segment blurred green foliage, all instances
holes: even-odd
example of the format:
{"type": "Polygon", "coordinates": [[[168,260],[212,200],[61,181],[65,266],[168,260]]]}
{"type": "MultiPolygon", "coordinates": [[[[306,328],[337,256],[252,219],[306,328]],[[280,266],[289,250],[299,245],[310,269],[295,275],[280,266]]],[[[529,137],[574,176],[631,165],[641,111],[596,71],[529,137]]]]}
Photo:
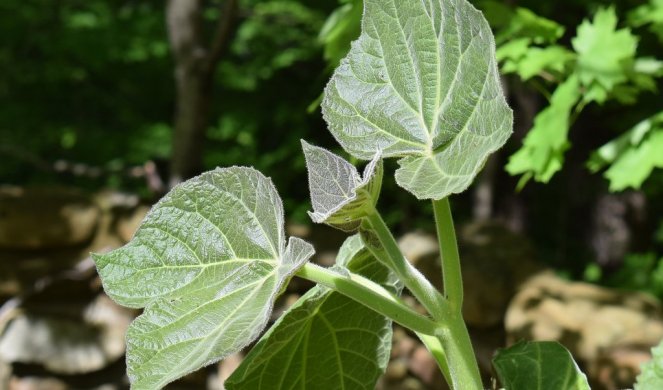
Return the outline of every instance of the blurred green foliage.
{"type": "MultiPolygon", "coordinates": [[[[0,177],[2,182],[20,184],[54,182],[98,187],[108,185],[135,190],[143,188],[143,181],[121,174],[122,169],[154,159],[166,177],[171,141],[174,97],[173,64],[170,54],[165,21],[165,2],[155,0],[78,0],[49,2],[42,0],[7,0],[0,3],[0,33],[4,36],[0,49],[0,98],[4,102],[0,107],[0,177]],[[90,180],[50,172],[48,168],[60,159],[102,168],[108,173],[100,179],[90,180]]],[[[306,108],[324,87],[323,62],[317,38],[325,17],[337,4],[335,0],[278,0],[268,1],[242,0],[239,24],[228,53],[218,66],[204,160],[208,169],[218,165],[253,165],[271,174],[292,205],[304,195],[297,178],[306,176],[298,140],[305,136],[325,133],[321,118],[306,114],[306,108]]],[[[205,32],[210,35],[218,18],[220,1],[207,1],[205,32]]],[[[302,216],[305,208],[303,204],[297,211],[302,216]]],[[[322,135],[321,143],[330,142],[322,135]]]]}
{"type": "Polygon", "coordinates": [[[170,150],[170,100],[162,98],[170,95],[171,84],[163,81],[171,78],[171,68],[160,1],[126,1],[122,2],[86,1],[49,2],[35,0],[6,0],[0,3],[0,33],[4,37],[0,49],[0,99],[4,102],[0,107],[0,138],[1,152],[0,176],[5,181],[16,182],[53,179],[34,171],[34,166],[26,163],[26,158],[15,158],[25,155],[48,162],[60,159],[69,159],[104,166],[116,160],[129,164],[140,164],[147,158],[167,158],[170,150]]]}
{"type": "MultiPolygon", "coordinates": [[[[530,178],[546,183],[564,166],[564,154],[571,147],[568,134],[573,123],[588,104],[594,102],[602,105],[609,100],[615,100],[618,104],[627,105],[637,104],[641,93],[658,91],[655,78],[663,75],[663,61],[648,57],[637,57],[638,37],[632,33],[631,28],[618,28],[618,17],[614,7],[599,8],[591,21],[586,19],[578,26],[576,36],[571,39],[572,50],[557,45],[555,35],[549,32],[547,43],[540,31],[546,31],[542,26],[550,26],[552,22],[540,18],[536,20],[541,28],[529,28],[529,36],[513,40],[501,47],[499,53],[504,73],[516,73],[524,82],[537,76],[550,84],[559,86],[550,99],[549,107],[540,112],[534,122],[534,126],[523,140],[523,147],[511,157],[506,169],[513,175],[522,175],[519,187],[523,187],[530,178]],[[545,47],[531,46],[538,39],[545,47]]],[[[652,136],[642,143],[621,142],[613,141],[599,150],[597,154],[605,153],[616,142],[621,145],[620,161],[605,158],[603,164],[590,161],[592,171],[596,172],[605,167],[610,166],[605,175],[609,182],[611,190],[622,190],[628,187],[639,188],[655,167],[660,166],[659,157],[649,151],[657,141],[657,127],[649,126],[652,136]],[[633,175],[625,164],[642,163],[637,179],[625,180],[624,175],[633,175]]],[[[522,25],[516,15],[510,24],[522,25]]],[[[515,29],[507,27],[507,31],[515,29]]]]}
{"type": "Polygon", "coordinates": [[[596,172],[609,165],[604,175],[610,182],[610,191],[620,191],[630,187],[639,189],[643,183],[652,173],[655,168],[663,168],[663,112],[662,112],[644,120],[631,129],[614,140],[606,144],[593,153],[588,162],[589,169],[596,172]]]}
{"type": "MultiPolygon", "coordinates": [[[[475,4],[484,11],[495,32],[500,64],[508,90],[536,91],[534,105],[539,112],[523,142],[515,138],[504,151],[514,154],[508,167],[524,184],[529,178],[551,183],[545,188],[529,184],[522,194],[530,206],[528,218],[535,222],[528,232],[548,258],[562,258],[581,275],[589,251],[575,238],[587,224],[572,223],[573,218],[588,218],[587,203],[605,186],[614,191],[641,187],[651,201],[653,215],[663,212],[659,199],[663,198],[661,101],[659,91],[662,85],[663,1],[659,0],[520,0],[515,7],[506,1],[476,0],[475,4]],[[585,189],[568,184],[579,172],[596,174],[585,189]]],[[[144,181],[122,174],[123,169],[153,160],[167,177],[174,110],[173,64],[168,44],[163,1],[153,0],[3,0],[0,4],[0,65],[3,70],[0,76],[0,182],[26,184],[60,183],[97,188],[110,185],[121,189],[145,191],[144,181]],[[104,168],[106,175],[92,180],[48,170],[60,159],[104,168]]],[[[362,0],[240,0],[240,23],[229,49],[217,68],[204,160],[206,166],[253,165],[273,178],[283,197],[288,215],[307,222],[308,192],[304,182],[305,168],[299,138],[340,151],[315,108],[327,79],[359,33],[362,0]]],[[[400,205],[385,218],[400,230],[422,227],[410,196],[397,190],[387,174],[382,202],[400,205]]],[[[207,0],[205,32],[210,36],[218,19],[221,0],[207,0]]],[[[495,184],[496,193],[511,194],[517,182],[499,171],[495,184]]],[[[471,195],[457,198],[458,211],[471,210],[471,195]]],[[[521,107],[512,99],[520,121],[521,107]]],[[[508,163],[500,156],[499,168],[508,163]]],[[[396,168],[388,163],[387,172],[396,168]]]]}

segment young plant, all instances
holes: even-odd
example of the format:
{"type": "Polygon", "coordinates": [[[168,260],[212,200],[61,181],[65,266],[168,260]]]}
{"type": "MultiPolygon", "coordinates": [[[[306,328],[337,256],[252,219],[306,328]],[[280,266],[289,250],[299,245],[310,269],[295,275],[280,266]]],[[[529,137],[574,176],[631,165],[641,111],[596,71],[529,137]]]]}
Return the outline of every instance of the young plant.
{"type": "MultiPolygon", "coordinates": [[[[130,243],[108,254],[94,256],[106,292],[121,305],[145,309],[127,331],[128,375],[135,389],[157,389],[188,373],[238,351],[256,340],[267,324],[276,298],[293,275],[318,284],[300,299],[263,335],[225,385],[229,389],[371,389],[385,369],[389,358],[392,320],[416,333],[436,359],[443,375],[453,389],[483,389],[479,371],[462,313],[463,293],[460,263],[448,197],[466,190],[490,154],[502,146],[511,133],[512,114],[503,96],[496,65],[493,35],[483,16],[465,0],[398,1],[390,0],[365,0],[361,35],[326,87],[322,108],[331,133],[351,156],[370,161],[362,176],[351,163],[321,148],[302,143],[308,168],[314,220],[354,234],[341,246],[335,267],[323,268],[308,262],[314,252],[311,245],[295,237],[286,242],[282,203],[271,181],[253,168],[236,167],[213,170],[176,187],[152,208],[130,243]],[[376,207],[383,178],[383,158],[398,158],[397,183],[419,199],[432,201],[442,257],[444,291],[438,291],[402,254],[376,207]],[[404,286],[426,310],[426,316],[414,311],[399,298],[404,286]]],[[[514,388],[587,388],[584,378],[561,345],[521,344],[500,353],[494,364],[502,382],[514,388]]]]}

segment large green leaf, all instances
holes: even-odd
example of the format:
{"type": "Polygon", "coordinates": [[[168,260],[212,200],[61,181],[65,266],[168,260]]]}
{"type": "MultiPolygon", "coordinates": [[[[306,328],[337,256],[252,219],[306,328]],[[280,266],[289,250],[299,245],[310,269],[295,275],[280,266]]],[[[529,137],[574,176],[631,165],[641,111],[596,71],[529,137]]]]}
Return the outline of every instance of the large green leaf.
{"type": "Polygon", "coordinates": [[[334,74],[326,89],[322,107],[331,132],[346,151],[358,158],[369,160],[380,150],[385,157],[401,157],[396,175],[397,183],[419,198],[439,199],[466,189],[491,153],[500,148],[511,134],[512,113],[504,99],[496,66],[494,40],[490,29],[482,14],[465,0],[433,0],[421,1],[365,0],[361,35],[334,74]]]}
{"type": "Polygon", "coordinates": [[[579,369],[569,351],[557,342],[547,341],[545,342],[520,342],[511,347],[500,350],[494,358],[493,363],[500,381],[504,388],[508,390],[529,390],[533,389],[544,390],[590,390],[586,377],[579,369]]]}
{"type": "Polygon", "coordinates": [[[652,349],[652,360],[646,363],[641,366],[641,373],[637,378],[634,386],[634,390],[654,390],[663,388],[663,342],[652,349]]]}
{"type": "Polygon", "coordinates": [[[235,167],[211,171],[177,186],[153,207],[128,245],[107,254],[93,256],[106,291],[119,304],[136,308],[145,307],[145,312],[133,322],[127,333],[127,355],[128,373],[134,389],[158,389],[183,375],[239,350],[255,339],[266,325],[276,296],[286,281],[313,253],[312,246],[301,240],[292,237],[286,249],[282,203],[271,181],[254,169],[235,167]]]}
{"type": "MultiPolygon", "coordinates": [[[[377,379],[384,371],[388,362],[391,343],[391,321],[345,296],[321,286],[316,286],[296,302],[263,337],[225,384],[227,389],[277,390],[297,388],[326,390],[347,389],[374,389],[377,379]]],[[[392,273],[377,261],[363,245],[359,236],[355,235],[346,240],[339,253],[336,268],[342,271],[344,267],[353,272],[361,274],[397,293],[400,289],[392,273]]]]}
{"type": "Polygon", "coordinates": [[[382,182],[383,166],[379,152],[366,167],[362,178],[354,166],[342,158],[322,148],[310,145],[302,141],[308,170],[309,184],[311,199],[314,211],[309,213],[313,221],[317,223],[324,223],[347,232],[353,232],[357,230],[363,217],[376,205],[379,196],[382,182]]]}
{"type": "Polygon", "coordinates": [[[548,182],[556,172],[561,169],[564,159],[564,152],[569,148],[568,135],[570,124],[570,116],[573,108],[580,98],[580,88],[578,78],[573,75],[557,88],[552,97],[550,106],[538,114],[534,122],[534,126],[524,139],[522,148],[512,155],[506,168],[509,173],[513,175],[524,174],[519,186],[521,187],[532,177],[541,182],[548,182]]]}

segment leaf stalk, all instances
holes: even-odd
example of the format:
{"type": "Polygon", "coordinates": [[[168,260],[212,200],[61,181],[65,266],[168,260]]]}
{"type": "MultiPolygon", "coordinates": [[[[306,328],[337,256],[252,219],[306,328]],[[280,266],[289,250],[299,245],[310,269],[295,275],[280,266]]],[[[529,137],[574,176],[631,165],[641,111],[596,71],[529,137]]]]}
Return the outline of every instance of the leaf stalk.
{"type": "Polygon", "coordinates": [[[441,336],[440,340],[443,349],[446,353],[447,362],[451,366],[450,373],[451,379],[450,383],[454,389],[482,389],[482,384],[478,366],[467,328],[462,316],[463,294],[463,285],[460,260],[455,230],[449,201],[448,197],[440,200],[433,200],[433,207],[435,219],[436,231],[440,248],[440,256],[442,265],[444,292],[450,311],[449,315],[445,320],[449,333],[441,336]]]}
{"type": "Polygon", "coordinates": [[[451,309],[454,313],[458,313],[462,310],[463,298],[463,285],[460,261],[456,235],[448,197],[440,200],[432,200],[435,219],[436,231],[439,243],[443,277],[444,294],[449,303],[451,309]]]}
{"type": "Polygon", "coordinates": [[[450,314],[446,299],[435,288],[402,254],[394,237],[377,210],[373,208],[366,216],[362,225],[361,232],[364,242],[373,255],[391,269],[437,322],[443,323],[444,318],[450,314]]]}
{"type": "Polygon", "coordinates": [[[357,274],[351,273],[341,273],[310,263],[308,263],[296,273],[297,276],[322,285],[340,293],[356,301],[372,310],[389,318],[395,322],[416,332],[426,335],[434,335],[443,333],[442,326],[431,319],[416,312],[380,285],[357,274]]]}

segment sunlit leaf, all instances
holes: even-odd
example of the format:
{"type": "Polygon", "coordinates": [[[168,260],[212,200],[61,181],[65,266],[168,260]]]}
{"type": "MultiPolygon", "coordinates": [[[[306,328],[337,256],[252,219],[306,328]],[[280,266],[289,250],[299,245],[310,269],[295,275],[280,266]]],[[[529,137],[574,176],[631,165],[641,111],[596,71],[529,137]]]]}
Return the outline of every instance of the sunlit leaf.
{"type": "Polygon", "coordinates": [[[311,199],[314,211],[309,213],[313,221],[317,223],[324,223],[348,232],[356,231],[360,224],[363,217],[374,207],[377,202],[381,187],[383,171],[381,158],[379,152],[366,167],[362,178],[354,166],[342,158],[322,148],[310,145],[302,141],[303,148],[307,164],[311,199]]]}
{"type": "Polygon", "coordinates": [[[593,153],[587,165],[594,173],[609,165],[604,175],[610,182],[610,191],[620,191],[630,187],[638,189],[651,174],[655,168],[663,168],[663,129],[663,113],[660,113],[641,122],[620,137],[606,144],[593,153]]]}
{"type": "Polygon", "coordinates": [[[401,1],[365,0],[361,35],[334,74],[325,91],[323,113],[331,132],[347,152],[358,158],[369,160],[380,150],[384,157],[400,157],[396,178],[399,184],[419,198],[439,199],[466,189],[491,153],[500,148],[511,134],[512,114],[504,99],[497,70],[492,32],[482,14],[465,0],[401,1]]]}
{"type": "Polygon", "coordinates": [[[494,358],[493,363],[502,386],[506,389],[513,390],[528,390],[532,389],[547,390],[590,390],[586,377],[579,369],[568,350],[558,343],[551,342],[521,342],[511,347],[500,350],[494,358]]]}
{"type": "Polygon", "coordinates": [[[655,168],[663,168],[663,129],[660,129],[650,136],[637,147],[625,151],[615,163],[606,171],[604,176],[610,181],[610,191],[620,191],[630,187],[632,188],[639,189],[644,181],[649,177],[655,168]]]}
{"type": "Polygon", "coordinates": [[[598,89],[585,95],[586,100],[594,100],[600,103],[605,101],[608,95],[617,84],[627,81],[627,72],[634,59],[638,41],[628,28],[617,29],[618,18],[613,7],[599,10],[592,21],[585,20],[578,28],[577,36],[572,40],[573,47],[578,54],[577,67],[576,71],[582,85],[598,89]]]}
{"type": "Polygon", "coordinates": [[[629,15],[629,23],[635,27],[639,27],[648,25],[650,30],[657,35],[660,41],[663,42],[663,0],[649,0],[649,2],[641,5],[633,10],[629,15]]]}
{"type": "MultiPolygon", "coordinates": [[[[391,345],[391,321],[345,296],[320,286],[316,286],[296,302],[263,337],[225,384],[228,390],[238,389],[273,390],[298,388],[328,390],[345,389],[374,389],[376,381],[387,367],[391,345]]],[[[355,235],[346,240],[339,253],[337,260],[337,269],[346,268],[367,277],[396,293],[400,290],[393,275],[364,248],[359,236],[355,235]]]]}
{"type": "Polygon", "coordinates": [[[517,73],[521,79],[525,81],[535,76],[539,75],[544,71],[555,74],[563,74],[569,62],[575,58],[574,54],[565,48],[561,46],[554,45],[543,48],[529,46],[529,40],[523,39],[507,43],[498,49],[497,56],[500,61],[505,61],[501,71],[504,73],[517,73]]]}
{"type": "Polygon", "coordinates": [[[524,174],[524,180],[521,185],[530,177],[534,177],[536,181],[548,182],[556,172],[561,169],[564,159],[564,153],[570,145],[567,137],[570,124],[571,111],[580,98],[580,86],[577,78],[573,75],[557,88],[552,97],[550,106],[538,114],[534,122],[534,126],[526,136],[522,146],[510,159],[506,169],[512,175],[524,174]]]}
{"type": "Polygon", "coordinates": [[[258,336],[268,321],[275,298],[285,282],[313,253],[312,246],[301,240],[292,237],[286,249],[282,203],[271,181],[254,169],[234,167],[212,171],[177,186],[150,211],[132,240],[127,245],[108,254],[94,256],[106,292],[120,304],[136,308],[145,307],[144,313],[133,322],[127,333],[127,360],[129,376],[134,389],[152,389],[159,388],[189,372],[216,361],[244,347],[258,336]]]}
{"type": "MultiPolygon", "coordinates": [[[[511,61],[515,63],[526,56],[531,44],[531,39],[527,38],[519,38],[511,40],[498,48],[496,52],[496,57],[499,62],[511,61]]],[[[502,68],[502,71],[510,73],[516,71],[516,68],[512,65],[508,65],[507,69],[502,68]]]]}

